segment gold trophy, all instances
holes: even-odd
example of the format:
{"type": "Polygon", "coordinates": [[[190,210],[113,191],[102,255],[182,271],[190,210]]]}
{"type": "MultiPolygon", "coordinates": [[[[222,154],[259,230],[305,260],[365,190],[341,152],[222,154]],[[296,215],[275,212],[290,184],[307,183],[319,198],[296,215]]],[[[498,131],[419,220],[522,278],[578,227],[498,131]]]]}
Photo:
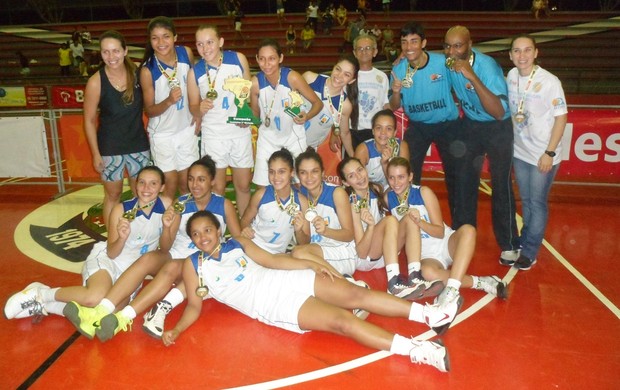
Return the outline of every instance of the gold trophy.
{"type": "MultiPolygon", "coordinates": [[[[227,123],[260,125],[260,121],[253,113],[247,101],[250,96],[251,85],[252,85],[251,81],[238,77],[232,77],[225,79],[223,85],[223,90],[231,92],[235,95],[235,104],[237,108],[237,115],[232,117],[228,117],[227,123]]],[[[209,97],[210,90],[207,94],[207,97],[209,97]]]]}
{"type": "Polygon", "coordinates": [[[392,149],[392,156],[390,157],[397,157],[399,154],[400,149],[400,145],[395,137],[390,137],[387,142],[388,146],[392,149]]]}
{"type": "Polygon", "coordinates": [[[289,93],[291,100],[289,105],[285,107],[284,112],[293,118],[300,117],[301,107],[303,103],[303,99],[301,95],[298,91],[291,90],[289,93]]]}

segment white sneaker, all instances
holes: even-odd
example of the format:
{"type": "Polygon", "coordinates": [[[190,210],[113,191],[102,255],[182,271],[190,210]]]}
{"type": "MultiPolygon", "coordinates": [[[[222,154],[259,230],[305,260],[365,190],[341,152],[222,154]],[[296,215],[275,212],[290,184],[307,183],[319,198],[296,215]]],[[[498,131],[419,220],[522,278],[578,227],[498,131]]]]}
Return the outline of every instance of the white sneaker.
{"type": "Polygon", "coordinates": [[[508,296],[507,288],[507,284],[498,277],[493,275],[494,276],[484,276],[478,277],[478,284],[473,288],[484,291],[489,294],[496,296],[501,299],[505,300],[508,296]]]}
{"type": "Polygon", "coordinates": [[[502,251],[500,255],[499,262],[502,265],[511,267],[516,262],[519,257],[520,253],[520,250],[505,250],[507,251],[502,251]]]}
{"type": "Polygon", "coordinates": [[[442,307],[437,303],[431,305],[427,303],[423,310],[425,322],[429,327],[439,335],[444,334],[456,316],[463,302],[463,298],[458,294],[456,298],[450,301],[446,301],[442,307]]]}
{"type": "Polygon", "coordinates": [[[40,289],[45,288],[49,289],[49,287],[39,282],[33,282],[21,291],[11,296],[7,301],[4,308],[4,314],[7,319],[11,319],[24,318],[34,316],[45,316],[48,314],[44,309],[40,294],[40,289]]]}
{"type": "MultiPolygon", "coordinates": [[[[369,285],[365,282],[361,280],[356,280],[352,277],[349,275],[343,275],[346,280],[354,284],[367,289],[370,289],[369,285]]],[[[352,311],[354,315],[355,315],[361,319],[364,320],[369,316],[369,312],[363,309],[353,309],[352,311]]]]}
{"type": "Polygon", "coordinates": [[[162,300],[149,310],[144,316],[143,330],[148,334],[156,338],[161,338],[163,334],[164,328],[165,318],[168,313],[172,310],[172,306],[168,301],[162,300]]]}
{"type": "Polygon", "coordinates": [[[427,364],[433,366],[442,372],[447,372],[450,370],[450,366],[448,353],[441,340],[433,341],[420,341],[412,339],[411,342],[413,347],[410,351],[411,362],[417,364],[427,364]]]}
{"type": "Polygon", "coordinates": [[[446,286],[439,295],[435,298],[434,303],[441,307],[447,307],[451,303],[456,301],[460,297],[459,290],[453,287],[446,286]]]}

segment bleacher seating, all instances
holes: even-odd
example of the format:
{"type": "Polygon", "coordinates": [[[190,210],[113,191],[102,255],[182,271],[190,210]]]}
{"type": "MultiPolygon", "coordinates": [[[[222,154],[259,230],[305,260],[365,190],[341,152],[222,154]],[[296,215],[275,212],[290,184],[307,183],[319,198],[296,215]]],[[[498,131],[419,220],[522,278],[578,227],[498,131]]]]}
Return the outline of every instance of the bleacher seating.
{"type": "MultiPolygon", "coordinates": [[[[446,29],[456,24],[462,24],[470,29],[475,46],[486,42],[509,38],[519,33],[531,33],[557,31],[549,35],[557,40],[539,44],[541,65],[559,76],[568,94],[593,94],[618,93],[620,89],[620,76],[616,69],[620,59],[620,53],[610,47],[620,40],[620,20],[615,25],[611,23],[607,31],[578,35],[565,32],[578,30],[582,27],[568,27],[595,21],[604,21],[618,14],[594,12],[555,12],[551,17],[537,20],[528,12],[436,12],[392,13],[388,19],[380,12],[368,14],[367,23],[369,27],[376,25],[382,29],[388,26],[393,30],[398,45],[398,29],[408,21],[415,20],[424,24],[427,31],[427,49],[440,50],[446,29]]],[[[30,39],[0,32],[0,79],[5,83],[85,82],[76,74],[74,78],[59,79],[57,52],[61,39],[67,40],[74,29],[86,26],[94,38],[107,29],[117,29],[125,35],[129,45],[136,47],[130,54],[138,61],[141,57],[141,51],[146,41],[146,26],[149,20],[124,20],[86,23],[26,26],[42,30],[41,37],[50,31],[64,34],[55,43],[40,39],[34,34],[30,39]],[[19,78],[19,68],[15,54],[15,50],[21,50],[27,57],[36,59],[37,63],[31,66],[31,76],[24,80],[19,78]]],[[[251,66],[256,67],[254,59],[258,42],[265,37],[276,38],[283,46],[286,27],[291,22],[299,32],[305,19],[303,14],[288,14],[286,23],[279,27],[275,15],[248,15],[243,20],[243,32],[246,37],[245,45],[240,41],[235,43],[234,31],[231,20],[225,17],[199,17],[175,19],[179,43],[194,48],[194,34],[198,25],[205,23],[217,24],[225,41],[225,48],[242,52],[248,57],[251,66]]],[[[311,70],[321,72],[329,71],[337,60],[343,41],[344,27],[335,26],[330,36],[318,33],[312,48],[307,54],[299,50],[294,54],[285,54],[284,64],[300,71],[311,70]]],[[[505,42],[502,49],[489,52],[507,72],[512,67],[505,42]]],[[[97,49],[97,45],[87,45],[86,49],[97,49]]],[[[390,65],[380,63],[386,70],[390,65]]]]}

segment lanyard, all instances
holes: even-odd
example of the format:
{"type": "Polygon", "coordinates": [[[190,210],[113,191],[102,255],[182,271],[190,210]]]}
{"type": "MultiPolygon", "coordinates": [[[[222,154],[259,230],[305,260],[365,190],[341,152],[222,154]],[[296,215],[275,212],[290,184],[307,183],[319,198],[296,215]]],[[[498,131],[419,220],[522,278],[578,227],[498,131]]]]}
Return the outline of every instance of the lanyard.
{"type": "Polygon", "coordinates": [[[271,123],[270,116],[272,111],[273,105],[277,95],[277,89],[280,83],[281,77],[281,68],[279,71],[278,80],[275,87],[274,88],[274,93],[271,102],[269,106],[269,109],[265,117],[265,124],[268,128],[269,127],[271,123]]]}
{"type": "Polygon", "coordinates": [[[206,71],[207,79],[209,87],[209,91],[207,93],[207,98],[213,98],[213,99],[217,98],[217,93],[215,90],[215,84],[217,77],[218,74],[222,64],[223,59],[223,55],[221,52],[219,60],[219,63],[214,76],[213,81],[211,79],[209,73],[209,66],[206,60],[204,59],[206,71]]]}
{"type": "Polygon", "coordinates": [[[166,71],[162,66],[159,60],[156,55],[154,55],[156,62],[157,66],[160,71],[168,81],[168,82],[170,89],[174,88],[179,87],[179,83],[177,79],[176,78],[177,71],[178,59],[176,56],[176,51],[175,53],[175,58],[172,75],[168,75],[166,71]]]}
{"type": "Polygon", "coordinates": [[[337,110],[334,106],[330,95],[328,83],[331,78],[328,78],[325,84],[324,91],[327,98],[330,113],[334,122],[334,126],[336,130],[340,128],[340,122],[342,114],[344,94],[344,88],[340,93],[339,103],[337,110]]]}
{"type": "MultiPolygon", "coordinates": [[[[523,114],[523,110],[524,106],[525,98],[533,80],[535,74],[538,68],[538,66],[534,66],[530,74],[525,88],[522,94],[518,105],[517,112],[519,114],[523,114]]],[[[519,92],[519,84],[520,76],[518,76],[517,79],[517,92],[519,92]]]]}

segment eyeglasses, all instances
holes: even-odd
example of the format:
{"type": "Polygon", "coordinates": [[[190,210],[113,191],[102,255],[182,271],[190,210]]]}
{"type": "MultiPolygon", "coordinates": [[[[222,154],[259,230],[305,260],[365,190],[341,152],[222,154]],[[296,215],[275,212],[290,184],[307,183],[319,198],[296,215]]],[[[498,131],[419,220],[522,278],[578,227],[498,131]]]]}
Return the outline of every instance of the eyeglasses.
{"type": "Polygon", "coordinates": [[[459,50],[464,46],[465,46],[465,43],[456,43],[451,45],[446,43],[444,43],[443,46],[444,50],[449,50],[452,48],[459,50]]]}
{"type": "Polygon", "coordinates": [[[368,46],[364,47],[358,47],[355,49],[357,52],[361,52],[370,51],[368,52],[375,50],[375,47],[373,46],[368,46]]]}

